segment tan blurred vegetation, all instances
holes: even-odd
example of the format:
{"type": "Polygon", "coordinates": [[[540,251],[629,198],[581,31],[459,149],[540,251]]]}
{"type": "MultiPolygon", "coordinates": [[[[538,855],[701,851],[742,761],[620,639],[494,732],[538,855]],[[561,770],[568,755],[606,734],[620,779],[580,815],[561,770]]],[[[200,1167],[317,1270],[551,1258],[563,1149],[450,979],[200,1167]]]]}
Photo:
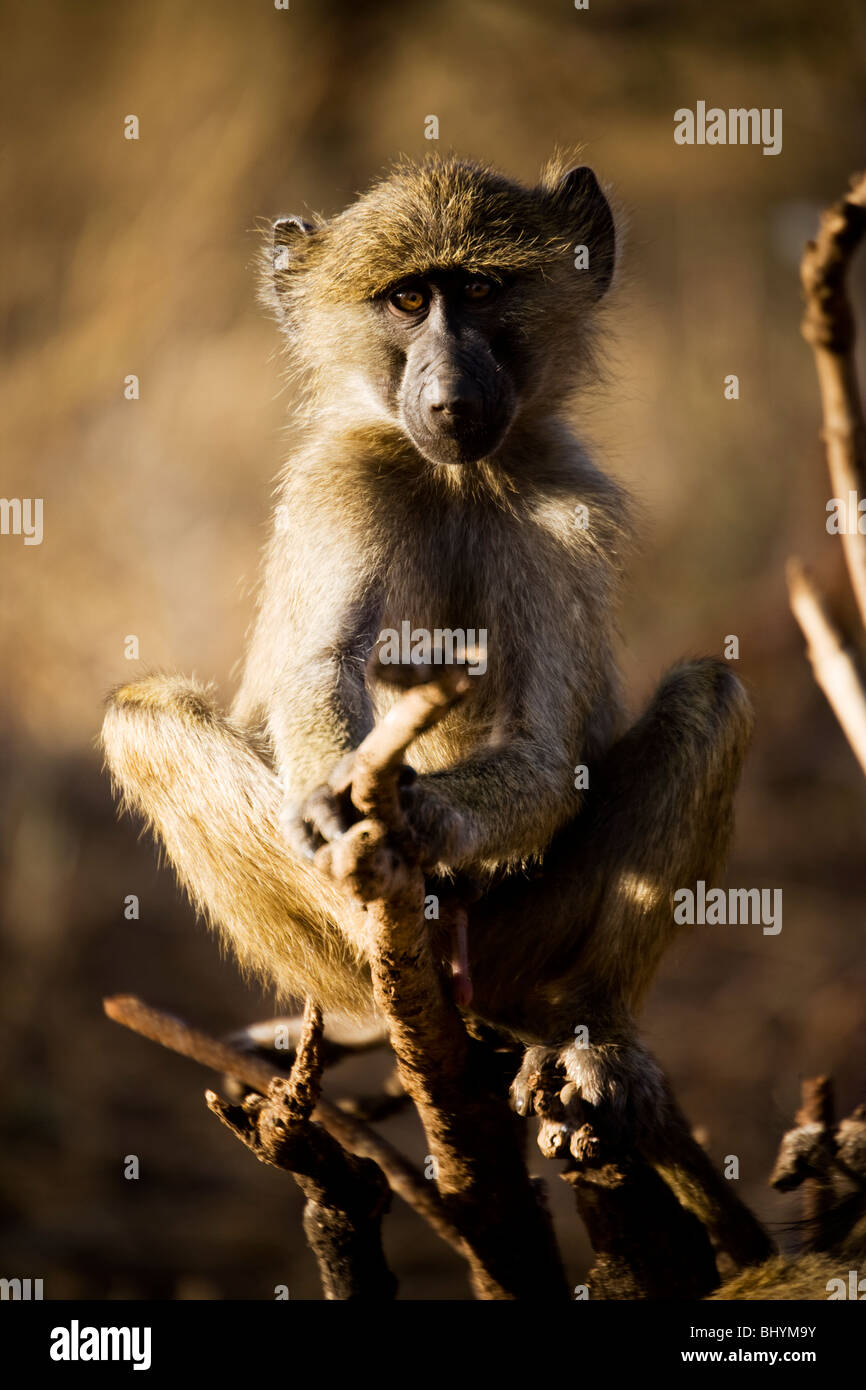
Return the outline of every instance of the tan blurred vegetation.
{"type": "MultiPolygon", "coordinates": [[[[609,383],[582,407],[585,427],[615,471],[645,502],[644,547],[624,617],[626,668],[638,702],[666,664],[685,652],[717,652],[735,632],[760,719],[744,788],[732,884],[784,888],[784,931],[771,939],[755,928],[698,929],[671,953],[647,1014],[647,1031],[716,1155],[740,1155],[743,1195],[773,1220],[791,1214],[763,1183],[803,1073],[832,1070],[845,1107],[866,1095],[865,786],[812,680],[785,599],[782,562],[796,549],[839,591],[840,549],[824,532],[826,484],[810,355],[798,335],[797,254],[821,207],[866,160],[866,12],[853,0],[826,7],[795,0],[717,6],[618,0],[577,13],[566,0],[359,4],[295,0],[289,13],[235,0],[5,4],[0,58],[3,495],[44,497],[44,544],[0,538],[0,749],[2,753],[0,1274],[46,1278],[46,1296],[267,1297],[284,1282],[294,1297],[318,1296],[292,1184],[255,1164],[204,1112],[201,1075],[102,1020],[100,995],[128,988],[218,1030],[264,1015],[268,1007],[220,956],[132,826],[118,826],[93,748],[104,690],[140,668],[124,659],[124,637],[138,636],[143,667],[166,666],[217,680],[227,697],[247,626],[272,477],[292,446],[275,330],[256,305],[253,266],[260,219],[311,208],[333,213],[398,153],[425,154],[424,116],[439,116],[442,146],[486,159],[529,181],[556,143],[585,142],[585,157],[613,187],[627,221],[622,284],[614,309],[609,383]],[[784,152],[770,159],[755,148],[676,148],[672,139],[674,109],[696,103],[784,108],[784,152]],[[122,1158],[141,1156],[142,1180],[123,1181],[122,1158]],[[124,920],[123,898],[141,896],[141,921],[124,920]],[[724,400],[723,377],[740,375],[741,400],[724,400]],[[138,114],[141,140],[123,140],[123,119],[138,114]],[[139,375],[141,400],[124,400],[123,378],[139,375]]],[[[388,1229],[405,1297],[465,1296],[457,1262],[398,1207],[388,1229]]],[[[566,1253],[577,1282],[586,1248],[548,1163],[556,1208],[572,1226],[566,1253]]],[[[402,1120],[388,1128],[422,1162],[421,1136],[402,1120]]],[[[368,1061],[345,1068],[346,1090],[370,1084],[368,1061]]],[[[863,266],[856,301],[866,323],[863,266]]]]}

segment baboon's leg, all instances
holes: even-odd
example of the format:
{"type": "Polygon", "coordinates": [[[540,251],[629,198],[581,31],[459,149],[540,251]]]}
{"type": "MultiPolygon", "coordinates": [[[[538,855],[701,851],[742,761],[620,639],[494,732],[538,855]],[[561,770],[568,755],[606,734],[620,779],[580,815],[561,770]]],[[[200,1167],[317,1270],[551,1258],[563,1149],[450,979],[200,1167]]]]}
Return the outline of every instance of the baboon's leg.
{"type": "Polygon", "coordinates": [[[266,975],[282,996],[311,996],[324,1006],[351,1012],[368,1012],[372,1004],[363,970],[335,925],[341,905],[334,888],[290,851],[278,826],[283,794],[276,776],[260,755],[247,732],[218,711],[209,692],[193,682],[177,677],[152,676],[117,689],[110,698],[101,738],[107,762],[126,807],[142,814],[157,835],[196,907],[231,941],[243,968],[266,975]]]}
{"type": "Polygon", "coordinates": [[[635,1136],[644,1123],[653,1131],[664,1102],[664,1077],[636,1037],[634,1015],[675,932],[672,894],[702,878],[711,882],[725,856],[732,824],[732,802],[751,727],[750,708],[741,684],[724,663],[708,660],[680,666],[666,676],[645,714],[591,773],[586,809],[560,835],[537,878],[518,886],[505,883],[471,911],[469,932],[476,1008],[483,1017],[513,1027],[528,1040],[557,1045],[566,1074],[578,1087],[584,1101],[628,1110],[630,1127],[635,1136]],[[484,972],[499,960],[494,935],[506,945],[517,928],[535,944],[536,960],[521,980],[484,972]]]}
{"type": "MultiPolygon", "coordinates": [[[[529,1110],[536,1079],[552,1064],[573,1095],[566,1099],[564,1120],[572,1130],[587,1121],[618,1131],[660,1169],[684,1204],[693,1209],[739,1262],[763,1260],[772,1248],[760,1225],[723,1180],[694,1140],[658,1064],[638,1038],[633,1017],[677,928],[673,918],[673,893],[703,878],[709,885],[722,866],[731,835],[733,798],[752,727],[751,709],[742,686],[724,663],[707,660],[679,667],[666,676],[644,716],[610,751],[591,783],[587,808],[558,838],[540,876],[520,886],[519,897],[510,897],[507,883],[479,906],[481,931],[498,926],[546,934],[557,944],[556,955],[539,961],[538,976],[547,983],[537,1000],[531,969],[524,981],[523,1014],[536,1038],[559,1039],[560,1047],[530,1047],[512,1091],[518,1109],[529,1110]],[[583,1025],[587,1039],[574,1034],[583,1025]]],[[[471,920],[472,950],[485,950],[471,920]]]]}
{"type": "Polygon", "coordinates": [[[558,835],[538,873],[507,878],[469,910],[469,949],[478,1014],[547,1043],[569,1039],[580,1024],[590,1028],[590,1040],[614,1044],[632,1037],[631,1021],[677,928],[673,918],[673,893],[702,879],[710,883],[722,865],[730,839],[733,798],[751,730],[751,710],[741,683],[721,661],[703,660],[677,667],[665,677],[646,713],[589,773],[590,784],[582,812],[558,835]],[[517,975],[514,965],[523,956],[526,963],[517,975]]]}

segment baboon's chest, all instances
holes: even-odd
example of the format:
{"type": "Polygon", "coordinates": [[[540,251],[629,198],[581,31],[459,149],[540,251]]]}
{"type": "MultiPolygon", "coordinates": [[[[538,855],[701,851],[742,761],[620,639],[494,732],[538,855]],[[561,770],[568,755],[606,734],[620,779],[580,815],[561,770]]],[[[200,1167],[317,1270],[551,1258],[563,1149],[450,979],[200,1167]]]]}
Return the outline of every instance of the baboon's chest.
{"type": "MultiPolygon", "coordinates": [[[[508,520],[495,526],[488,519],[466,527],[430,524],[421,542],[397,544],[385,573],[380,639],[388,640],[391,660],[427,664],[427,651],[437,652],[442,664],[465,657],[471,671],[474,662],[478,675],[468,698],[413,748],[413,764],[426,771],[446,767],[528,719],[531,700],[537,697],[539,661],[563,701],[563,722],[571,718],[567,708],[574,694],[560,663],[573,660],[575,625],[578,613],[569,556],[543,528],[508,520]]],[[[393,687],[379,686],[373,697],[380,713],[394,698],[393,687]]]]}
{"type": "Polygon", "coordinates": [[[517,640],[526,640],[526,622],[538,599],[528,586],[538,578],[537,554],[534,564],[536,574],[530,577],[520,536],[505,528],[451,526],[431,526],[420,544],[397,546],[384,575],[383,627],[403,634],[407,625],[411,632],[468,632],[506,655],[517,640]]]}

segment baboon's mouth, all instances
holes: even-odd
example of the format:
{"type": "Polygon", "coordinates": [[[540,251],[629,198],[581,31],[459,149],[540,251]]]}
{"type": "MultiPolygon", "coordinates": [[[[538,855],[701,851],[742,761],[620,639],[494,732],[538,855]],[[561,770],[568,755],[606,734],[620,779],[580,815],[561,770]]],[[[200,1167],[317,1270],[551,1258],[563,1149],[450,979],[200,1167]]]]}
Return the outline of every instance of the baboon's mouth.
{"type": "Polygon", "coordinates": [[[435,464],[471,464],[493,454],[501,447],[508,430],[508,421],[470,428],[452,427],[443,426],[435,431],[420,430],[409,427],[410,438],[425,459],[435,464]]]}

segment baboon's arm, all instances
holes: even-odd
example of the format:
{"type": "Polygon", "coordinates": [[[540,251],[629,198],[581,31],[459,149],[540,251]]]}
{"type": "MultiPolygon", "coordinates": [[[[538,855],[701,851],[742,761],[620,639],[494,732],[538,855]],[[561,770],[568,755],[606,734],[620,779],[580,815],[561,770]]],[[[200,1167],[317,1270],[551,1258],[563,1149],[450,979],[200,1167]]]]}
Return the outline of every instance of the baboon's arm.
{"type": "MultiPolygon", "coordinates": [[[[589,720],[585,694],[569,683],[565,661],[558,661],[554,674],[533,664],[509,663],[511,689],[500,684],[497,694],[499,705],[491,731],[477,747],[449,766],[422,774],[412,790],[418,805],[409,814],[424,843],[440,854],[439,864],[458,869],[486,864],[516,862],[543,851],[555,831],[579,812],[582,794],[574,789],[574,768],[589,720]]],[[[554,634],[542,638],[543,649],[554,651],[554,634]]]]}
{"type": "Polygon", "coordinates": [[[336,526],[324,528],[321,536],[301,521],[315,508],[315,499],[305,496],[300,483],[286,493],[288,504],[271,542],[259,613],[233,715],[240,722],[265,733],[288,806],[297,808],[314,788],[326,781],[340,757],[360,743],[373,726],[374,714],[365,679],[365,665],[379,629],[381,613],[381,585],[360,550],[353,547],[336,526]]]}
{"type": "Polygon", "coordinates": [[[341,756],[358,746],[374,725],[373,709],[364,680],[364,662],[355,650],[334,645],[280,673],[278,677],[278,693],[268,713],[268,730],[273,747],[275,764],[286,798],[287,810],[298,810],[305,797],[315,788],[327,780],[341,756]]]}
{"type": "Polygon", "coordinates": [[[440,850],[442,863],[451,868],[468,868],[481,862],[515,861],[539,853],[554,834],[579,808],[580,794],[574,790],[570,762],[562,748],[552,752],[540,738],[519,737],[505,747],[485,749],[449,769],[421,776],[413,789],[419,805],[411,812],[413,823],[425,842],[440,850]]]}

